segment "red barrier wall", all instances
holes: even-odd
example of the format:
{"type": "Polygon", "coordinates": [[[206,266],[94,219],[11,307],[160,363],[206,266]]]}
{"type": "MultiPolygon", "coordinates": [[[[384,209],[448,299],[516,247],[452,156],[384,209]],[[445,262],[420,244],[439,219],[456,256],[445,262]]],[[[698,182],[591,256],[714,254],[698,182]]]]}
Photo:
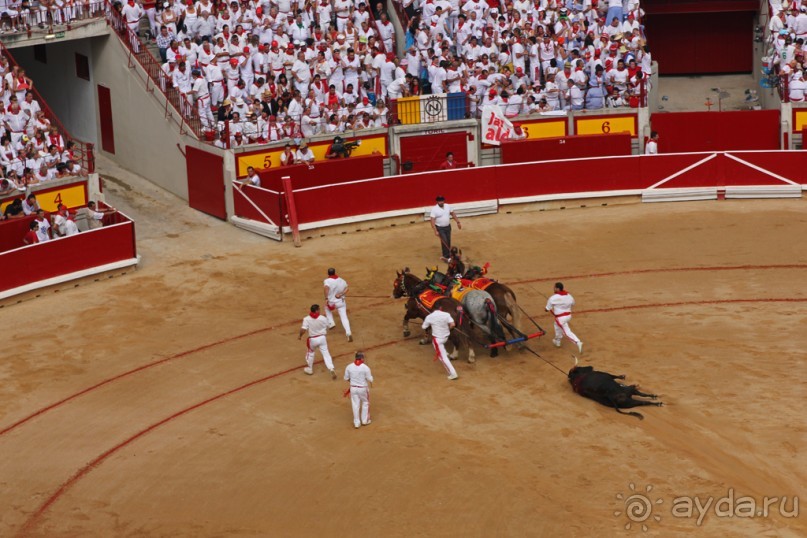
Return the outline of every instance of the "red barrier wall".
{"type": "Polygon", "coordinates": [[[706,151],[773,150],[780,149],[780,114],[778,110],[761,110],[757,111],[702,112],[656,113],[651,116],[651,125],[653,130],[659,133],[659,152],[664,153],[695,152],[706,151]]]}
{"type": "Polygon", "coordinates": [[[315,163],[312,169],[305,165],[296,165],[280,168],[265,169],[260,172],[261,186],[281,193],[282,189],[281,177],[287,176],[291,178],[295,189],[380,177],[384,175],[384,157],[380,155],[372,155],[370,156],[351,157],[347,159],[335,159],[315,163]]]}
{"type": "Polygon", "coordinates": [[[69,237],[17,249],[0,254],[0,273],[3,277],[0,281],[0,291],[4,291],[35,282],[119,261],[127,260],[136,257],[136,251],[134,239],[134,223],[130,221],[125,223],[78,234],[69,237]]]}
{"type": "Polygon", "coordinates": [[[391,211],[430,207],[436,194],[443,194],[453,203],[540,196],[585,194],[594,193],[605,196],[614,191],[627,191],[635,193],[648,188],[672,188],[759,185],[788,185],[787,181],[778,180],[771,173],[801,184],[807,183],[807,153],[791,151],[737,152],[731,154],[748,165],[720,153],[642,155],[538,162],[398,176],[300,190],[293,188],[299,220],[301,224],[391,211]],[[760,167],[770,172],[760,171],[754,167],[760,167]]]}
{"type": "Polygon", "coordinates": [[[236,216],[278,226],[282,226],[281,217],[283,213],[282,204],[282,195],[278,193],[273,193],[266,189],[249,186],[245,186],[240,190],[236,187],[233,191],[234,211],[236,216]],[[260,213],[262,212],[272,221],[270,222],[260,213]],[[251,204],[246,198],[247,196],[255,205],[251,204]],[[259,210],[254,206],[258,206],[259,210]]]}
{"type": "Polygon", "coordinates": [[[186,166],[188,186],[189,206],[193,208],[221,219],[226,219],[225,194],[223,163],[223,158],[216,154],[206,152],[190,146],[186,146],[186,166]]]}
{"type": "MultiPolygon", "coordinates": [[[[431,205],[436,194],[444,194],[452,203],[475,202],[497,200],[501,203],[513,202],[520,198],[543,198],[557,195],[558,199],[586,196],[616,196],[624,194],[638,194],[645,189],[700,188],[742,186],[774,186],[807,185],[807,153],[794,151],[719,152],[602,157],[526,163],[387,177],[300,189],[292,185],[300,224],[355,217],[358,222],[366,215],[397,211],[416,212],[431,205]]],[[[254,200],[266,213],[278,211],[278,221],[284,210],[277,194],[270,196],[255,196],[254,200]]],[[[260,213],[239,203],[236,210],[238,215],[257,220],[264,220],[260,213]]]]}
{"type": "Polygon", "coordinates": [[[496,193],[494,175],[491,168],[469,168],[460,170],[393,176],[372,180],[341,184],[317,189],[299,191],[293,183],[298,220],[300,224],[357,215],[429,206],[433,204],[436,196],[441,194],[447,197],[451,203],[456,203],[496,199],[496,193]],[[459,173],[463,175],[449,175],[459,173]]]}
{"type": "Polygon", "coordinates": [[[563,137],[506,142],[501,145],[501,158],[502,164],[533,162],[537,159],[545,160],[624,155],[631,155],[631,134],[619,134],[567,136],[563,137]]]}

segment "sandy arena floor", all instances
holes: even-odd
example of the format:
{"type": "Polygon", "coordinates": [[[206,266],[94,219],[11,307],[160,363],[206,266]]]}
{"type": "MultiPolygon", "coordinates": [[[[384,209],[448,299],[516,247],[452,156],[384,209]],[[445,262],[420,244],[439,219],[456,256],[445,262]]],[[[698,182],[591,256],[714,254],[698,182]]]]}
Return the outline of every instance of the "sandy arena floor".
{"type": "MultiPolygon", "coordinates": [[[[794,494],[807,501],[805,326],[807,322],[807,220],[804,200],[657,204],[506,214],[467,219],[455,239],[475,263],[491,261],[493,276],[515,287],[521,305],[549,330],[552,322],[542,310],[553,282],[561,278],[578,302],[572,326],[585,343],[584,361],[662,394],[666,408],[643,408],[644,422],[573,395],[564,375],[528,353],[509,350],[493,360],[481,353],[476,364],[455,363],[461,379],[450,383],[429,349],[401,336],[402,302],[388,298],[396,270],[407,264],[418,272],[438,261],[437,242],[424,224],[308,240],[301,249],[259,238],[179,207],[184,225],[162,229],[150,221],[139,228],[144,262],[137,272],[0,309],[7,335],[0,367],[0,536],[402,536],[806,536],[807,516],[783,517],[778,501],[757,518],[726,517],[725,510],[749,515],[739,497],[753,496],[758,514],[764,497],[789,497],[783,510],[792,511],[794,494]],[[314,376],[303,375],[304,345],[295,337],[309,304],[319,301],[326,267],[334,265],[351,285],[349,311],[357,342],[348,344],[340,327],[328,337],[340,373],[358,347],[365,349],[377,382],[372,392],[372,426],[354,430],[344,381],[332,381],[319,363],[314,376]],[[732,489],[734,500],[687,517],[684,497],[715,503],[732,489]],[[644,495],[653,513],[627,515],[626,497],[644,495]]],[[[546,336],[530,345],[565,372],[571,365],[572,343],[556,350],[546,336]]]]}

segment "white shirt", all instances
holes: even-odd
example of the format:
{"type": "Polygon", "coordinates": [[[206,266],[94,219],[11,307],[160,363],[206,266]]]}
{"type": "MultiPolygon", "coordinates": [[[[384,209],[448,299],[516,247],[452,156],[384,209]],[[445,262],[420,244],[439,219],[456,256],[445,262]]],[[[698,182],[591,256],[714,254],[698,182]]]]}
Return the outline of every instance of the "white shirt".
{"type": "Polygon", "coordinates": [[[334,278],[328,278],[324,279],[324,286],[329,289],[327,299],[329,303],[334,304],[344,300],[344,295],[348,288],[348,285],[345,280],[340,277],[334,278]]]}
{"type": "Polygon", "coordinates": [[[70,236],[79,233],[77,226],[73,220],[67,218],[62,215],[57,213],[54,217],[54,223],[58,230],[65,236],[70,236]]]}
{"type": "Polygon", "coordinates": [[[47,219],[43,218],[42,220],[35,219],[39,226],[36,232],[39,242],[45,242],[50,240],[50,235],[49,237],[48,231],[51,226],[47,219]]]}
{"type": "Polygon", "coordinates": [[[328,322],[326,316],[320,315],[315,319],[309,315],[304,318],[302,324],[302,329],[308,331],[310,337],[312,338],[326,335],[328,327],[328,322]]]}
{"type": "Polygon", "coordinates": [[[438,205],[436,205],[431,209],[430,218],[435,218],[435,225],[439,227],[445,227],[450,226],[450,221],[452,209],[449,204],[445,203],[442,208],[438,205]]]}
{"type": "Polygon", "coordinates": [[[566,313],[571,313],[571,310],[575,303],[575,302],[571,294],[567,293],[559,294],[561,293],[556,293],[549,297],[545,310],[550,311],[556,316],[566,313]]]}
{"type": "Polygon", "coordinates": [[[374,382],[370,368],[364,363],[357,365],[353,362],[348,365],[345,370],[344,379],[350,382],[350,386],[362,388],[367,387],[367,382],[374,382]]]}
{"type": "Polygon", "coordinates": [[[654,155],[658,153],[658,148],[657,144],[658,143],[653,140],[649,140],[646,145],[645,150],[645,154],[652,155],[654,155]]]}
{"type": "Polygon", "coordinates": [[[453,319],[449,313],[439,310],[437,310],[425,317],[422,327],[424,331],[430,327],[432,328],[432,336],[438,339],[447,338],[450,334],[451,329],[450,324],[453,323],[453,319]]]}

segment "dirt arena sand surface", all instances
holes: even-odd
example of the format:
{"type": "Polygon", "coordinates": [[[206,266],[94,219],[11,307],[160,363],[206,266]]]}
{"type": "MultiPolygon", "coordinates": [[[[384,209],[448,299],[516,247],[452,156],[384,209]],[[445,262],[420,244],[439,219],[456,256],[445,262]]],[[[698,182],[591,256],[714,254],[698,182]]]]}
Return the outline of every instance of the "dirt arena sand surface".
{"type": "MultiPolygon", "coordinates": [[[[542,309],[556,279],[562,279],[578,303],[571,325],[585,343],[583,361],[661,394],[666,407],[643,407],[643,422],[573,394],[564,375],[529,353],[510,349],[492,360],[480,349],[477,363],[455,362],[460,380],[448,382],[431,349],[401,336],[402,301],[388,298],[396,270],[408,265],[418,273],[438,260],[438,246],[426,223],[315,239],[298,249],[259,238],[190,212],[181,228],[139,227],[144,261],[139,271],[0,309],[8,337],[0,364],[0,536],[402,536],[807,536],[807,515],[784,517],[778,500],[759,518],[726,517],[725,510],[749,513],[736,499],[751,496],[761,511],[763,498],[788,496],[784,511],[793,511],[793,495],[807,497],[805,333],[807,322],[807,219],[804,200],[653,204],[497,215],[466,219],[455,240],[474,263],[492,262],[492,276],[514,287],[521,305],[548,331],[552,322],[542,309]],[[348,344],[340,326],[327,337],[340,375],[357,348],[365,349],[377,383],[372,391],[372,425],[354,431],[344,381],[332,381],[320,362],[313,377],[304,375],[304,344],[297,340],[298,325],[312,302],[320,302],[326,267],[335,266],[351,285],[348,309],[356,341],[348,344]],[[718,501],[733,489],[734,501],[688,517],[681,498],[718,501]],[[652,509],[644,519],[624,499],[640,493],[652,509]]],[[[565,372],[571,365],[572,343],[557,350],[546,336],[530,346],[565,372]]]]}

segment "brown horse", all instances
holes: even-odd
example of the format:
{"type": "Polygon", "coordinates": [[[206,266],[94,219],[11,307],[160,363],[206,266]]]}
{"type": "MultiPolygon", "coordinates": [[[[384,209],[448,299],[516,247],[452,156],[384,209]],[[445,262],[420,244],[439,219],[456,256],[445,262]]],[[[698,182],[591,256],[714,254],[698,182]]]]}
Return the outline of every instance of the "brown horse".
{"type": "MultiPolygon", "coordinates": [[[[403,321],[403,336],[410,336],[409,319],[424,319],[432,310],[427,309],[417,298],[425,289],[428,284],[417,277],[406,268],[402,271],[396,271],[397,275],[393,285],[393,298],[409,297],[405,307],[406,311],[403,321]]],[[[433,304],[434,309],[441,308],[452,316],[456,329],[452,331],[449,340],[452,344],[454,349],[450,354],[450,358],[457,358],[460,348],[464,346],[467,350],[467,361],[471,363],[475,362],[475,353],[467,337],[471,329],[470,320],[463,312],[461,304],[453,298],[447,297],[438,300],[433,304]]],[[[427,344],[428,341],[425,336],[421,339],[420,344],[427,344]]]]}

